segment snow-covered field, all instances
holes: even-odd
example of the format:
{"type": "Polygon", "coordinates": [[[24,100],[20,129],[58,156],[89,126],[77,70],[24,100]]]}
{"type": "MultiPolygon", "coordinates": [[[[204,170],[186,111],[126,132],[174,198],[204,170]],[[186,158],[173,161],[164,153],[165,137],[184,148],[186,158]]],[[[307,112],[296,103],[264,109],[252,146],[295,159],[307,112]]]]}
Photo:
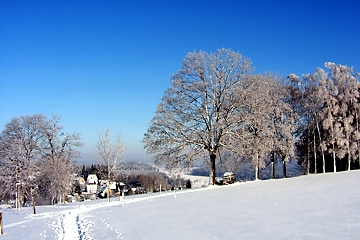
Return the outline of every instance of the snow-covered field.
{"type": "Polygon", "coordinates": [[[11,239],[130,239],[283,239],[360,239],[360,188],[359,184],[360,170],[351,172],[333,173],[305,176],[295,178],[238,183],[226,186],[213,186],[194,190],[178,191],[175,198],[173,193],[169,192],[126,197],[124,208],[118,198],[111,198],[112,202],[108,203],[104,200],[100,200],[62,205],[37,207],[37,215],[31,214],[33,208],[24,208],[20,211],[12,209],[2,209],[3,215],[4,235],[0,235],[0,240],[11,239]]]}

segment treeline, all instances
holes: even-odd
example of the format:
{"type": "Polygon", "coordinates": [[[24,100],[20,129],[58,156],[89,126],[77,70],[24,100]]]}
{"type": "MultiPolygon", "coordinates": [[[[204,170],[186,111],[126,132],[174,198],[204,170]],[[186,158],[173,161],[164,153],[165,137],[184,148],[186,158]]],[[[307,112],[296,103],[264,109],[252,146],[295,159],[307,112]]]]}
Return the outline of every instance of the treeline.
{"type": "MultiPolygon", "coordinates": [[[[159,171],[158,167],[154,166],[151,164],[146,163],[142,162],[130,161],[129,162],[123,161],[125,162],[121,162],[117,165],[117,169],[114,172],[115,175],[119,175],[122,171],[126,170],[127,171],[159,171]]],[[[80,177],[81,175],[86,181],[89,174],[96,174],[99,179],[107,179],[107,170],[104,165],[98,164],[92,164],[90,165],[82,165],[79,173],[80,177]]]]}
{"type": "Polygon", "coordinates": [[[127,161],[123,161],[125,162],[120,162],[118,169],[121,170],[138,170],[155,171],[159,171],[159,169],[158,167],[153,165],[154,164],[143,163],[145,162],[127,161]]]}
{"type": "Polygon", "coordinates": [[[17,199],[15,205],[18,206],[25,203],[32,193],[37,193],[35,194],[37,204],[51,204],[64,201],[66,195],[72,191],[71,187],[76,171],[76,166],[75,159],[79,157],[79,153],[74,149],[83,145],[79,134],[75,133],[69,134],[64,132],[63,128],[60,124],[60,117],[54,116],[48,120],[44,115],[34,115],[13,118],[5,127],[0,136],[0,199],[6,201],[17,199]]]}
{"type": "Polygon", "coordinates": [[[126,174],[120,174],[117,179],[117,181],[125,183],[129,187],[133,188],[137,188],[137,192],[130,192],[135,194],[142,193],[155,192],[159,192],[161,186],[161,190],[164,191],[173,190],[174,188],[181,189],[187,188],[191,188],[191,181],[183,178],[179,175],[170,177],[164,173],[158,172],[146,172],[138,173],[134,173],[126,174]]]}

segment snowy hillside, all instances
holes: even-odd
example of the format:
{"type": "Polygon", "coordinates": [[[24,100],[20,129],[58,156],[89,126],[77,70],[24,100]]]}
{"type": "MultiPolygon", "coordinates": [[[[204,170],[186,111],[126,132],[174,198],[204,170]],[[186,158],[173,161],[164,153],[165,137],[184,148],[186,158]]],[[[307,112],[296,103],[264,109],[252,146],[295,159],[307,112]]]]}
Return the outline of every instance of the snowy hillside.
{"type": "Polygon", "coordinates": [[[118,198],[113,198],[111,203],[101,200],[63,205],[38,207],[36,215],[31,214],[32,208],[23,208],[20,212],[12,209],[3,209],[4,235],[0,236],[0,240],[17,239],[142,239],[359,239],[360,219],[360,189],[359,185],[360,171],[345,172],[303,176],[295,178],[239,183],[227,186],[217,186],[185,191],[178,191],[176,197],[171,192],[131,196],[127,196],[124,208],[118,198]]]}

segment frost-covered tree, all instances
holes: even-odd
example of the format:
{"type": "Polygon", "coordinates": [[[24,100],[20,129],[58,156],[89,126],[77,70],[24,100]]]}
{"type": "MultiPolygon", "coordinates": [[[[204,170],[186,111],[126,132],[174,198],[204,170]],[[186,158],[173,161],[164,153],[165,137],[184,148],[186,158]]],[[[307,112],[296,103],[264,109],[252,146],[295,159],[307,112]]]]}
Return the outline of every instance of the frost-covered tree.
{"type": "Polygon", "coordinates": [[[285,178],[287,175],[286,164],[290,159],[294,157],[294,151],[296,123],[298,121],[299,117],[292,107],[291,103],[291,99],[289,89],[284,81],[280,81],[276,80],[271,84],[271,88],[269,90],[270,99],[269,104],[269,115],[272,121],[272,125],[270,125],[273,140],[273,144],[271,154],[273,154],[273,176],[275,179],[275,164],[274,164],[276,160],[275,156],[279,156],[283,166],[283,174],[285,178]]]}
{"type": "Polygon", "coordinates": [[[324,89],[320,86],[322,81],[326,81],[326,75],[324,70],[318,67],[313,74],[306,74],[303,76],[308,84],[308,86],[306,89],[306,98],[308,101],[308,105],[312,119],[311,126],[312,124],[313,133],[314,155],[315,165],[314,169],[316,174],[318,170],[317,167],[317,156],[316,152],[318,147],[320,149],[322,160],[322,165],[323,169],[322,172],[325,173],[325,157],[324,153],[325,149],[325,144],[322,138],[320,126],[321,116],[320,116],[320,111],[323,106],[324,102],[324,89]],[[319,139],[316,142],[316,136],[319,139]],[[315,145],[318,141],[318,146],[315,145]]]}
{"type": "Polygon", "coordinates": [[[342,124],[342,138],[339,138],[338,144],[340,148],[339,153],[339,157],[347,156],[347,170],[350,170],[351,161],[356,161],[359,154],[358,146],[359,138],[358,118],[359,108],[359,99],[358,80],[359,74],[355,74],[352,68],[342,65],[328,62],[324,65],[331,71],[328,75],[328,81],[333,81],[337,88],[337,118],[342,124]]]}
{"type": "Polygon", "coordinates": [[[337,171],[336,166],[336,157],[338,148],[342,138],[343,138],[341,123],[338,121],[337,116],[338,110],[338,106],[336,102],[337,100],[330,95],[326,97],[325,103],[326,103],[322,113],[323,114],[322,119],[322,126],[327,137],[325,140],[326,140],[327,147],[327,151],[332,155],[333,159],[333,167],[335,173],[337,171]]]}
{"type": "Polygon", "coordinates": [[[155,116],[151,119],[148,130],[143,139],[144,146],[148,154],[151,154],[156,164],[165,165],[168,169],[185,168],[189,167],[207,154],[209,158],[208,165],[211,169],[211,183],[215,184],[215,170],[217,162],[217,158],[222,150],[235,150],[228,149],[230,136],[243,124],[242,112],[237,109],[236,105],[239,100],[233,91],[243,83],[244,78],[251,72],[251,61],[240,54],[224,48],[213,53],[193,52],[186,55],[180,71],[171,76],[171,85],[167,90],[157,108],[155,116]]]}
{"type": "Polygon", "coordinates": [[[247,84],[246,87],[237,88],[237,99],[239,100],[237,106],[238,111],[243,113],[241,116],[244,120],[242,124],[243,127],[239,128],[232,138],[236,140],[233,144],[233,149],[237,149],[241,154],[249,156],[251,163],[255,169],[255,179],[259,179],[260,169],[265,167],[265,163],[264,161],[266,156],[271,150],[273,146],[273,140],[272,130],[270,127],[272,124],[272,120],[270,116],[271,111],[268,103],[271,103],[271,97],[270,90],[273,79],[268,76],[264,76],[259,74],[259,75],[248,76],[246,80],[247,84]]]}
{"type": "Polygon", "coordinates": [[[300,103],[300,107],[294,104],[302,122],[301,125],[303,126],[297,126],[300,130],[302,137],[306,136],[306,139],[301,139],[307,143],[308,157],[307,162],[309,170],[310,167],[310,150],[311,148],[310,143],[312,142],[313,146],[312,148],[313,152],[314,172],[317,173],[318,171],[317,153],[318,149],[320,149],[322,160],[322,165],[325,166],[325,160],[324,149],[325,145],[322,139],[320,125],[320,118],[319,114],[324,102],[323,95],[323,90],[320,86],[321,81],[323,81],[327,77],[323,69],[317,68],[314,74],[304,74],[302,78],[300,78],[294,74],[289,75],[289,79],[294,83],[298,83],[298,90],[293,90],[292,92],[294,100],[297,97],[298,102],[300,103]],[[305,131],[307,132],[305,135],[305,131]]]}
{"type": "MultiPolygon", "coordinates": [[[[3,184],[1,185],[2,189],[0,190],[2,199],[9,199],[14,192],[21,195],[17,200],[23,199],[29,196],[30,187],[33,187],[37,172],[37,171],[33,163],[41,157],[41,146],[40,144],[42,136],[41,131],[41,127],[44,123],[46,118],[42,115],[34,115],[32,116],[23,116],[18,118],[16,117],[6,124],[5,127],[0,136],[0,158],[1,160],[0,165],[3,184]]],[[[15,204],[19,206],[20,201],[15,204]]]]}
{"type": "Polygon", "coordinates": [[[70,186],[73,170],[74,162],[79,153],[73,148],[82,146],[79,134],[67,134],[62,131],[63,127],[59,125],[60,119],[58,116],[48,120],[44,115],[39,114],[31,116],[24,116],[12,119],[5,127],[0,136],[0,153],[2,176],[6,183],[2,192],[9,195],[16,192],[24,199],[29,196],[30,187],[39,187],[38,194],[44,199],[48,199],[53,203],[58,201],[66,192],[66,190],[70,190],[70,186]],[[20,192],[16,190],[22,189],[20,192]]]}
{"type": "Polygon", "coordinates": [[[248,87],[239,89],[238,94],[238,111],[242,112],[243,123],[234,136],[238,142],[242,142],[241,146],[237,143],[233,143],[233,150],[240,146],[243,150],[241,153],[250,157],[251,162],[255,169],[255,179],[259,179],[260,169],[266,166],[265,160],[272,155],[280,156],[282,161],[285,165],[289,158],[293,156],[294,148],[294,138],[292,133],[295,115],[289,103],[286,102],[287,92],[284,83],[280,81],[278,77],[270,74],[259,75],[249,76],[247,80],[248,87]]]}
{"type": "Polygon", "coordinates": [[[308,100],[306,99],[305,90],[306,83],[303,82],[303,79],[294,74],[290,74],[287,78],[288,82],[287,86],[288,96],[287,101],[291,106],[293,110],[298,116],[295,120],[294,126],[295,130],[294,135],[298,140],[295,144],[295,157],[299,163],[300,163],[304,166],[304,170],[306,174],[310,174],[311,150],[311,131],[310,126],[311,118],[310,109],[308,105],[308,100]]]}
{"type": "Polygon", "coordinates": [[[108,202],[110,202],[110,181],[116,178],[114,175],[119,166],[121,157],[125,151],[127,146],[123,143],[121,139],[121,135],[116,135],[114,140],[111,137],[110,130],[108,129],[103,133],[98,133],[98,141],[96,145],[96,151],[97,155],[96,155],[94,160],[99,164],[105,167],[97,170],[101,171],[107,178],[107,192],[108,202]]]}
{"type": "Polygon", "coordinates": [[[305,74],[302,79],[294,75],[288,77],[293,83],[298,82],[300,87],[294,87],[292,93],[293,98],[299,101],[292,106],[300,106],[295,109],[300,109],[302,123],[299,128],[299,142],[307,145],[307,161],[309,164],[310,149],[310,145],[313,145],[314,172],[317,173],[317,152],[320,151],[322,158],[322,172],[331,168],[326,166],[327,159],[326,153],[330,155],[334,171],[338,170],[337,163],[342,163],[343,158],[347,159],[346,166],[349,171],[352,161],[358,161],[359,152],[358,148],[359,144],[359,114],[359,87],[358,80],[359,74],[354,73],[352,68],[345,66],[332,63],[325,63],[326,70],[317,68],[314,74],[305,74]]]}
{"type": "Polygon", "coordinates": [[[327,152],[332,155],[333,163],[333,171],[335,172],[337,171],[336,164],[336,157],[343,138],[343,130],[341,122],[341,119],[338,118],[339,109],[338,98],[338,93],[339,93],[337,85],[333,82],[332,78],[328,78],[320,84],[322,85],[324,101],[323,107],[320,113],[322,122],[323,133],[325,137],[325,143],[327,146],[327,152]]]}
{"type": "Polygon", "coordinates": [[[74,133],[70,134],[63,132],[63,126],[60,125],[60,117],[54,116],[42,126],[43,141],[42,150],[43,158],[36,164],[43,168],[42,173],[42,182],[44,185],[40,184],[39,188],[51,198],[51,203],[65,201],[65,196],[72,191],[70,187],[73,181],[74,175],[76,172],[75,164],[75,159],[79,157],[79,152],[74,148],[82,147],[81,137],[79,133],[74,133]],[[47,184],[45,184],[44,180],[47,180],[47,184]]]}

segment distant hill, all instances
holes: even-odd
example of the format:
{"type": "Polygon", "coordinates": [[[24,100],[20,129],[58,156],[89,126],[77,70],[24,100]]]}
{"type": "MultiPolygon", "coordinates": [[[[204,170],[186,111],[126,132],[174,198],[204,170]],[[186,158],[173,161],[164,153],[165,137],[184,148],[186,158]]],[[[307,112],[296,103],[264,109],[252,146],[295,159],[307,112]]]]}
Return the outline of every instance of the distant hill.
{"type": "Polygon", "coordinates": [[[128,162],[121,162],[119,165],[119,170],[130,170],[135,171],[133,170],[142,171],[159,171],[159,168],[152,164],[142,162],[130,161],[128,162]]]}

